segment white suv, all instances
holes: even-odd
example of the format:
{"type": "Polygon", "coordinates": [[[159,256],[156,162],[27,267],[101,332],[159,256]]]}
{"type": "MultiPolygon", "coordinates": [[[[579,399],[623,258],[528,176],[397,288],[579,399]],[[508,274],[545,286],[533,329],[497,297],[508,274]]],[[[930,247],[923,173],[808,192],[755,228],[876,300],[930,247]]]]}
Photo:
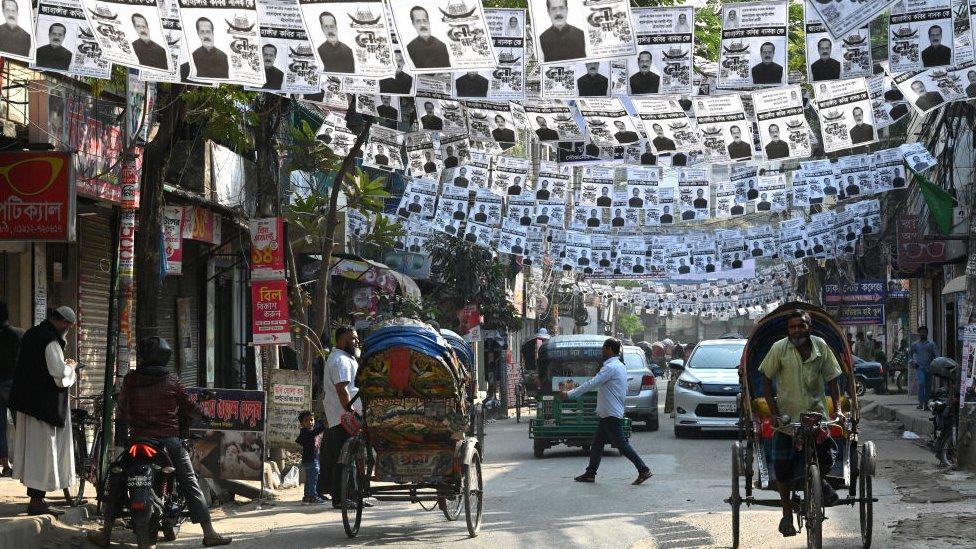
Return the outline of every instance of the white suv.
{"type": "Polygon", "coordinates": [[[738,398],[740,391],[738,368],[746,339],[718,339],[702,341],[694,349],[677,380],[674,390],[674,432],[676,437],[691,435],[703,429],[716,430],[735,430],[739,419],[738,398]]]}

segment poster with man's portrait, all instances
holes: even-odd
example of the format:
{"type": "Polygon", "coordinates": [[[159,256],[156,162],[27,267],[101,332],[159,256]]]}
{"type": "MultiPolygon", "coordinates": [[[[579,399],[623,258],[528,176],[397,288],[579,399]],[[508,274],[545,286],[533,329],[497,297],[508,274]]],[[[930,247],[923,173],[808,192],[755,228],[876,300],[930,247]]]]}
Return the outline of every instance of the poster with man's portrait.
{"type": "Polygon", "coordinates": [[[139,78],[144,81],[190,84],[200,86],[215,86],[216,84],[192,81],[189,79],[190,67],[190,53],[185,42],[182,25],[178,0],[160,0],[160,6],[161,20],[166,49],[169,55],[171,71],[143,69],[139,70],[139,78]]]}
{"type": "Polygon", "coordinates": [[[691,95],[693,84],[692,78],[694,42],[694,8],[690,6],[636,8],[632,9],[637,41],[637,55],[627,57],[628,93],[633,96],[653,94],[680,94],[691,95]]]}
{"type": "Polygon", "coordinates": [[[830,33],[835,39],[839,39],[849,32],[869,23],[895,2],[897,0],[867,0],[856,2],[850,2],[835,0],[814,0],[809,6],[816,10],[830,33]]]}
{"type": "Polygon", "coordinates": [[[85,14],[106,60],[133,68],[170,73],[174,71],[162,25],[160,8],[154,0],[81,0],[85,10],[85,14]]]}
{"type": "Polygon", "coordinates": [[[485,16],[498,62],[497,67],[489,70],[476,70],[472,69],[454,74],[454,95],[459,98],[478,98],[496,100],[522,100],[525,95],[525,37],[527,18],[525,9],[485,9],[485,16]]]}
{"type": "Polygon", "coordinates": [[[518,139],[510,103],[496,103],[476,101],[467,101],[466,106],[468,121],[468,134],[470,139],[474,141],[492,141],[498,143],[502,150],[506,150],[515,146],[518,139]]]}
{"type": "MultiPolygon", "coordinates": [[[[926,114],[948,102],[967,99],[965,84],[967,73],[972,72],[976,81],[976,66],[960,67],[943,67],[906,72],[899,74],[889,73],[894,83],[905,99],[919,114],[926,114]]],[[[890,70],[890,64],[881,63],[886,70],[890,70]]]]}
{"type": "Polygon", "coordinates": [[[428,131],[435,131],[447,133],[467,133],[467,124],[464,107],[461,102],[450,98],[447,94],[428,92],[418,92],[415,98],[416,117],[421,130],[428,131]]]}
{"type": "Polygon", "coordinates": [[[389,128],[374,124],[370,128],[370,135],[363,152],[363,165],[387,171],[396,171],[403,172],[405,168],[402,158],[401,150],[404,142],[404,133],[389,128]]]}
{"type": "Polygon", "coordinates": [[[393,77],[395,70],[395,62],[390,30],[383,2],[378,0],[342,1],[328,0],[299,0],[299,6],[307,35],[312,44],[319,69],[325,74],[350,75],[367,78],[378,78],[393,77]]]}
{"type": "Polygon", "coordinates": [[[265,80],[265,66],[262,56],[256,4],[253,0],[242,0],[231,7],[225,0],[179,0],[182,26],[187,47],[190,52],[190,79],[216,83],[233,83],[255,87],[263,87],[265,80]]]}
{"type": "Polygon", "coordinates": [[[802,94],[800,86],[796,85],[758,91],[752,94],[754,108],[758,124],[761,148],[766,161],[783,160],[797,158],[807,158],[812,154],[811,131],[804,115],[802,94]]]}
{"type": "Polygon", "coordinates": [[[288,0],[257,0],[257,6],[261,28],[261,58],[265,75],[265,84],[260,90],[275,93],[315,93],[321,89],[319,69],[312,47],[301,21],[301,15],[298,5],[288,0]]]}
{"type": "Polygon", "coordinates": [[[839,38],[833,38],[817,11],[809,4],[816,0],[808,0],[805,10],[805,30],[807,77],[809,82],[871,76],[873,68],[869,25],[863,25],[845,33],[839,38]]]}
{"type": "Polygon", "coordinates": [[[722,4],[722,27],[717,84],[719,89],[754,88],[785,85],[787,81],[787,46],[788,4],[786,0],[776,0],[768,2],[747,2],[722,4]]]}
{"type": "Polygon", "coordinates": [[[633,121],[619,98],[611,98],[609,99],[581,99],[576,102],[578,106],[586,127],[588,141],[594,145],[611,147],[624,145],[637,144],[640,138],[633,121]]]}
{"type": "Polygon", "coordinates": [[[111,72],[111,63],[102,57],[100,47],[92,32],[84,13],[80,0],[43,0],[38,3],[37,24],[37,48],[35,60],[32,67],[43,70],[55,71],[79,76],[109,79],[111,72]]]}
{"type": "Polygon", "coordinates": [[[524,104],[524,110],[531,129],[538,140],[543,142],[576,141],[583,139],[583,133],[571,109],[563,101],[535,101],[524,104]]]}
{"type": "Polygon", "coordinates": [[[855,79],[819,82],[814,85],[814,101],[820,122],[822,140],[825,152],[833,152],[857,146],[870,144],[877,140],[877,133],[874,127],[874,113],[865,79],[855,79]]]}
{"type": "Polygon", "coordinates": [[[399,44],[405,50],[408,69],[416,73],[439,73],[452,70],[494,69],[497,65],[496,54],[480,0],[414,0],[388,3],[392,16],[392,21],[399,44]]]}
{"type": "Polygon", "coordinates": [[[609,97],[611,93],[612,62],[608,60],[604,61],[591,60],[568,63],[562,63],[544,66],[541,70],[542,80],[542,97],[546,99],[569,99],[591,97],[609,97]]]}
{"type": "Polygon", "coordinates": [[[753,156],[753,146],[752,125],[746,118],[741,98],[737,93],[717,96],[700,96],[695,98],[694,105],[705,162],[732,162],[751,160],[753,156]]]}
{"type": "Polygon", "coordinates": [[[951,0],[899,0],[892,6],[889,19],[888,61],[892,74],[922,70],[928,68],[952,65],[954,61],[954,36],[951,0]]]}
{"type": "Polygon", "coordinates": [[[688,152],[702,149],[698,130],[681,105],[677,96],[648,99],[634,99],[633,104],[642,123],[652,151],[656,154],[672,154],[680,152],[688,152]]]}
{"type": "Polygon", "coordinates": [[[532,20],[537,60],[543,64],[589,59],[605,59],[635,54],[636,40],[628,0],[605,0],[598,3],[587,0],[529,0],[528,5],[532,20]]]}
{"type": "Polygon", "coordinates": [[[35,55],[34,40],[35,26],[33,20],[33,10],[31,2],[27,0],[2,0],[2,10],[4,21],[0,28],[0,56],[32,63],[35,55]]]}

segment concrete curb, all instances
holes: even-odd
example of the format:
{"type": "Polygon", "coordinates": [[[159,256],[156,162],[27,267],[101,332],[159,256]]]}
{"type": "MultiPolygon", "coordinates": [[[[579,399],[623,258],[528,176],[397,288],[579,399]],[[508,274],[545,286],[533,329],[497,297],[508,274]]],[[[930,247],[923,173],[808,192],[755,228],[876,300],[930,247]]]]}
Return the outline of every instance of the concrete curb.
{"type": "Polygon", "coordinates": [[[929,419],[928,415],[921,417],[913,404],[903,404],[893,405],[880,402],[875,402],[864,399],[862,402],[862,414],[866,412],[873,412],[879,419],[887,421],[898,421],[903,425],[905,430],[911,431],[924,438],[931,436],[934,430],[933,424],[929,419]]]}
{"type": "Polygon", "coordinates": [[[36,546],[39,536],[46,531],[63,526],[76,526],[81,524],[91,516],[87,506],[67,508],[61,516],[55,517],[51,515],[29,516],[21,516],[5,518],[0,518],[0,549],[22,549],[36,546]]]}

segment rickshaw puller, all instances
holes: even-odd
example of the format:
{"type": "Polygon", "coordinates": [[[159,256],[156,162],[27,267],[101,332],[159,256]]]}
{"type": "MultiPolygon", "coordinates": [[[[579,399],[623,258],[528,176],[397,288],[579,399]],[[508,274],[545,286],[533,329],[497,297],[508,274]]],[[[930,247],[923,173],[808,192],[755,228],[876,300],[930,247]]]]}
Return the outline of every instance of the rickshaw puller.
{"type": "Polygon", "coordinates": [[[637,454],[624,434],[625,398],[627,391],[627,370],[621,359],[622,343],[616,338],[607,338],[602,347],[603,365],[596,375],[569,392],[561,391],[557,394],[560,400],[576,397],[598,387],[598,395],[596,412],[600,419],[591,444],[589,465],[584,473],[574,479],[578,482],[595,482],[595,476],[600,464],[604,447],[607,442],[612,442],[634,465],[638,471],[638,476],[632,484],[637,485],[641,484],[652,476],[651,470],[637,454]]]}
{"type": "MultiPolygon", "coordinates": [[[[780,412],[787,413],[793,422],[799,420],[802,414],[812,412],[827,416],[824,385],[828,385],[834,405],[831,416],[835,419],[841,416],[839,378],[843,373],[834,354],[824,339],[810,334],[811,318],[804,310],[795,310],[789,314],[787,327],[788,337],[775,342],[760,365],[760,370],[763,374],[763,389],[775,427],[780,427],[780,412]],[[778,382],[776,398],[772,398],[774,381],[778,382]]],[[[792,505],[790,499],[790,490],[797,453],[792,435],[777,430],[772,439],[773,465],[782,504],[783,516],[778,529],[785,537],[797,534],[792,521],[792,505]]],[[[833,505],[839,497],[825,479],[833,464],[836,446],[829,435],[816,448],[819,466],[822,473],[822,492],[825,505],[833,505]]]]}

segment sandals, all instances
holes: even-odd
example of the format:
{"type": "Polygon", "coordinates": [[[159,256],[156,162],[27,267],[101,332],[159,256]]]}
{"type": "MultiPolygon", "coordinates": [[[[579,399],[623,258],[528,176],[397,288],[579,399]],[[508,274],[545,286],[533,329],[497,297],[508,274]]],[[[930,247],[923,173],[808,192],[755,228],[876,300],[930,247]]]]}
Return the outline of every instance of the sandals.
{"type": "Polygon", "coordinates": [[[584,474],[578,476],[573,479],[577,482],[588,483],[595,483],[595,475],[589,475],[584,473],[584,474]]]}
{"type": "Polygon", "coordinates": [[[784,537],[788,537],[795,536],[797,532],[793,524],[792,516],[783,516],[779,524],[778,530],[784,537]]]}

